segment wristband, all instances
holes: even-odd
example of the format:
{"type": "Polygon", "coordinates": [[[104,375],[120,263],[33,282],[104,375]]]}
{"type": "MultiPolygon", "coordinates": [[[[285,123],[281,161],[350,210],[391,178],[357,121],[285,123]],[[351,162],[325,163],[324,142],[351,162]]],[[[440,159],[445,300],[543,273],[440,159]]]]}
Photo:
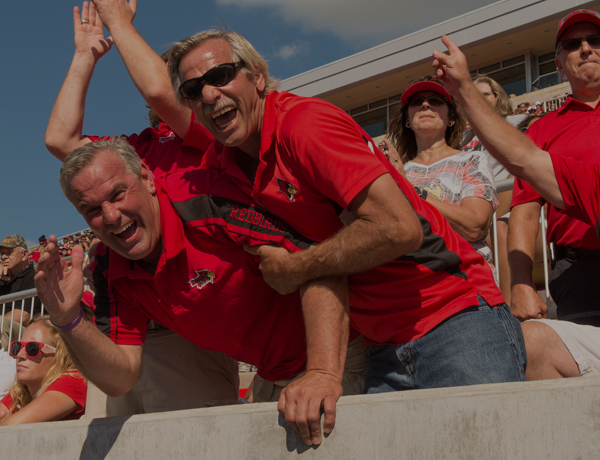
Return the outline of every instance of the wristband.
{"type": "Polygon", "coordinates": [[[72,329],[78,325],[81,321],[82,320],[84,311],[82,307],[80,307],[80,311],[78,316],[69,324],[65,326],[59,326],[55,324],[52,320],[53,319],[50,320],[53,326],[60,331],[68,331],[72,329]]]}

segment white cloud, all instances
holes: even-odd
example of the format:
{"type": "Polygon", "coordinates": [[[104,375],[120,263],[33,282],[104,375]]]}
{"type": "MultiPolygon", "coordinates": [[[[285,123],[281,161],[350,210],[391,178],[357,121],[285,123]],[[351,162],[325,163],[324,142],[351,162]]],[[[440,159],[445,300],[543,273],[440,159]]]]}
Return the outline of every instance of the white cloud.
{"type": "Polygon", "coordinates": [[[216,0],[219,5],[233,5],[243,8],[270,7],[288,23],[298,25],[306,32],[330,32],[347,42],[368,42],[374,44],[393,39],[452,18],[494,2],[494,0],[455,0],[451,1],[431,0],[216,0]]]}
{"type": "Polygon", "coordinates": [[[305,54],[308,51],[309,47],[308,43],[300,41],[292,44],[281,46],[278,50],[273,53],[272,58],[279,58],[285,60],[305,54]]]}

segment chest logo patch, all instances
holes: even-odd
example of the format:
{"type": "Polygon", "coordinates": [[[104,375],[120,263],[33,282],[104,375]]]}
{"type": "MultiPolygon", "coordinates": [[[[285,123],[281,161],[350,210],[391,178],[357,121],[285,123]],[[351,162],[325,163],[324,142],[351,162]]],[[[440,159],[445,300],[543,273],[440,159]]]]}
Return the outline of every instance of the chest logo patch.
{"type": "Polygon", "coordinates": [[[299,192],[296,186],[290,182],[279,178],[276,178],[279,190],[284,193],[290,202],[294,202],[296,196],[299,192]]]}
{"type": "Polygon", "coordinates": [[[209,283],[213,284],[216,279],[216,275],[210,270],[204,269],[206,270],[195,270],[197,276],[193,278],[188,281],[191,287],[195,287],[200,290],[209,283]]]}
{"type": "Polygon", "coordinates": [[[175,135],[173,131],[172,131],[166,136],[160,137],[159,140],[160,143],[165,143],[171,141],[175,139],[175,135]]]}

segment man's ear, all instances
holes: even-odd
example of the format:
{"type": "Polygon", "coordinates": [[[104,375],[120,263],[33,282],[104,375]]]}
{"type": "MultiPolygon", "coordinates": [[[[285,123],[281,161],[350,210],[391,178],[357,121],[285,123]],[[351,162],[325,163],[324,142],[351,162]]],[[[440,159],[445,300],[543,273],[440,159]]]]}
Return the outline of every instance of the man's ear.
{"type": "Polygon", "coordinates": [[[143,183],[146,188],[152,195],[156,195],[156,187],[154,181],[153,174],[145,163],[141,161],[141,177],[140,179],[143,183]]]}
{"type": "Polygon", "coordinates": [[[557,56],[555,59],[556,66],[559,73],[564,76],[564,73],[562,65],[560,61],[557,56]]]}
{"type": "Polygon", "coordinates": [[[256,74],[255,84],[258,92],[261,94],[264,92],[266,85],[266,81],[265,77],[262,72],[260,72],[256,74]]]}
{"type": "Polygon", "coordinates": [[[27,261],[29,258],[29,253],[28,249],[23,248],[23,256],[22,261],[27,261]]]}

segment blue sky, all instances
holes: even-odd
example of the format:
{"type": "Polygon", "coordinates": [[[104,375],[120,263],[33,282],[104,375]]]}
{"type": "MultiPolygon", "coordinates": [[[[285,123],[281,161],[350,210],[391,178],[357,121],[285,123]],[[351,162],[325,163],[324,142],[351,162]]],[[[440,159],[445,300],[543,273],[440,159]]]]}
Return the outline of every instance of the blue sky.
{"type": "MultiPolygon", "coordinates": [[[[268,61],[272,75],[284,79],[492,3],[492,0],[418,0],[235,0],[139,0],[138,11],[134,24],[153,49],[160,53],[167,49],[170,43],[205,29],[224,25],[243,34],[268,61]]],[[[63,235],[84,228],[85,222],[63,196],[58,185],[60,163],[44,147],[44,132],[53,105],[74,53],[72,9],[77,3],[67,0],[34,0],[29,2],[3,2],[0,8],[3,24],[0,29],[1,47],[0,85],[2,92],[0,103],[0,122],[5,133],[0,149],[1,163],[0,238],[16,232],[34,243],[41,234],[63,235]]],[[[98,64],[88,93],[84,129],[85,134],[114,135],[141,132],[147,125],[144,102],[131,82],[117,52],[114,47],[98,64]]]]}

